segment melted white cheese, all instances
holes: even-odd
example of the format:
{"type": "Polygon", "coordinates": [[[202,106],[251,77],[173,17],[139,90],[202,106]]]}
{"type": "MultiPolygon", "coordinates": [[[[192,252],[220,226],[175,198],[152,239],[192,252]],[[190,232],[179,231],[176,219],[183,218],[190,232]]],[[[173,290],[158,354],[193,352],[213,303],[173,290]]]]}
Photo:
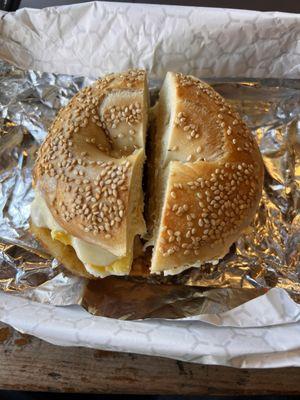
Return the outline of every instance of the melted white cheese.
{"type": "MultiPolygon", "coordinates": [[[[191,265],[184,265],[184,266],[171,269],[163,271],[164,276],[172,275],[176,275],[190,268],[199,268],[204,264],[199,261],[191,265]]],[[[220,259],[216,259],[214,260],[210,260],[206,262],[209,263],[213,265],[217,265],[220,259]]]]}

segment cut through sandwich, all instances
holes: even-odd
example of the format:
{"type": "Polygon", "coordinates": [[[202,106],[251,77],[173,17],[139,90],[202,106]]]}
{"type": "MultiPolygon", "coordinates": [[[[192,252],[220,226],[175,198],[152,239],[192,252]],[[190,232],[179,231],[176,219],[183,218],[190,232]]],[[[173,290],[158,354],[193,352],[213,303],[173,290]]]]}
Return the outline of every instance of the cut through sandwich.
{"type": "Polygon", "coordinates": [[[208,85],[192,76],[169,72],[166,77],[157,103],[153,110],[154,116],[152,146],[152,160],[154,172],[149,175],[152,196],[149,201],[148,214],[151,237],[148,244],[154,245],[151,266],[151,273],[177,274],[190,267],[197,267],[206,262],[216,262],[227,254],[231,245],[236,241],[242,232],[252,221],[261,195],[263,178],[263,162],[257,145],[251,133],[238,115],[223,98],[208,85]]]}
{"type": "Polygon", "coordinates": [[[108,275],[128,275],[133,261],[135,243],[146,231],[143,213],[142,172],[145,159],[145,147],[148,111],[148,92],[145,70],[132,70],[121,74],[111,74],[80,91],[58,114],[50,129],[46,139],[40,149],[34,170],[33,179],[35,198],[31,210],[31,223],[34,234],[60,261],[77,256],[79,263],[64,262],[67,268],[79,275],[91,277],[104,277],[108,275]],[[51,240],[74,249],[70,252],[60,245],[53,244],[51,240]]]}

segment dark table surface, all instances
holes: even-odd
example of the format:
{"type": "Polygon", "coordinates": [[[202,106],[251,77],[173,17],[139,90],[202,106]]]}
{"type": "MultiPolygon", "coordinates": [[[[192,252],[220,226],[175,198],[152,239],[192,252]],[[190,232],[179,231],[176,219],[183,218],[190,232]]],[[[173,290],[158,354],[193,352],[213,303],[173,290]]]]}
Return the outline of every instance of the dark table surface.
{"type": "Polygon", "coordinates": [[[23,335],[0,323],[0,389],[38,391],[46,391],[84,393],[130,393],[139,394],[214,395],[300,395],[300,369],[296,368],[261,369],[239,369],[217,366],[211,366],[188,363],[163,358],[96,350],[84,348],[62,347],[52,345],[33,337],[23,335]]]}

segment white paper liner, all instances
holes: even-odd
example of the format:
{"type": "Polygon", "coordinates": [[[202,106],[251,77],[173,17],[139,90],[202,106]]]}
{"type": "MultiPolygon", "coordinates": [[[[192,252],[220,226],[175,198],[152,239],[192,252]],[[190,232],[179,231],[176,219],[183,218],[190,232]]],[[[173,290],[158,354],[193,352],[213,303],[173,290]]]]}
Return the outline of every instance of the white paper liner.
{"type": "Polygon", "coordinates": [[[119,71],[132,67],[146,68],[152,77],[162,78],[169,69],[202,77],[225,77],[298,78],[300,71],[300,15],[274,12],[262,12],[209,8],[97,2],[78,5],[57,7],[42,9],[22,9],[14,13],[0,14],[0,58],[12,61],[21,68],[94,77],[113,71],[119,71]]]}
{"type": "Polygon", "coordinates": [[[127,352],[164,357],[197,363],[225,365],[244,368],[264,368],[284,366],[300,366],[300,306],[293,302],[282,289],[274,288],[264,295],[238,307],[234,310],[217,316],[205,315],[196,318],[188,318],[180,320],[162,320],[124,321],[100,317],[94,317],[78,306],[58,307],[38,303],[12,295],[0,293],[0,320],[23,332],[36,336],[53,344],[64,346],[81,346],[103,350],[127,352]]]}
{"type": "MultiPolygon", "coordinates": [[[[110,3],[102,2],[39,10],[23,9],[15,13],[0,13],[0,57],[23,68],[96,77],[110,71],[123,70],[130,67],[145,67],[153,77],[161,78],[169,69],[204,77],[273,77],[298,78],[300,70],[300,16],[295,14],[265,13],[231,10],[110,3]]],[[[259,368],[300,365],[300,307],[290,299],[283,289],[272,289],[267,294],[226,313],[172,321],[161,320],[133,321],[124,321],[92,316],[79,307],[58,307],[38,303],[12,295],[0,292],[0,320],[23,332],[34,335],[55,344],[66,346],[82,346],[108,350],[130,352],[161,356],[200,363],[229,365],[237,367],[259,368]]]]}

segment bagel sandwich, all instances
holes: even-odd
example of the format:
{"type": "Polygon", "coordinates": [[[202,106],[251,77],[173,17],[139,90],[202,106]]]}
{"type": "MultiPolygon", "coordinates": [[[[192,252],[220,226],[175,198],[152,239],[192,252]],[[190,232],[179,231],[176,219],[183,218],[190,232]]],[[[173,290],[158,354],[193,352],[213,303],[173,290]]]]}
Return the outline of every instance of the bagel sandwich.
{"type": "Polygon", "coordinates": [[[150,128],[147,135],[149,105],[146,73],[142,70],[131,70],[124,73],[109,75],[82,90],[58,113],[38,154],[33,173],[35,196],[31,209],[31,230],[45,248],[74,274],[94,279],[112,275],[125,276],[134,273],[133,260],[138,256],[140,265],[142,247],[152,247],[152,253],[149,274],[175,275],[191,267],[198,267],[207,262],[216,263],[228,253],[230,247],[252,221],[261,196],[263,180],[263,161],[256,142],[248,128],[233,108],[207,84],[194,77],[171,72],[167,73],[156,104],[150,111],[150,128]],[[147,171],[146,188],[142,186],[144,163],[147,171]]]}

